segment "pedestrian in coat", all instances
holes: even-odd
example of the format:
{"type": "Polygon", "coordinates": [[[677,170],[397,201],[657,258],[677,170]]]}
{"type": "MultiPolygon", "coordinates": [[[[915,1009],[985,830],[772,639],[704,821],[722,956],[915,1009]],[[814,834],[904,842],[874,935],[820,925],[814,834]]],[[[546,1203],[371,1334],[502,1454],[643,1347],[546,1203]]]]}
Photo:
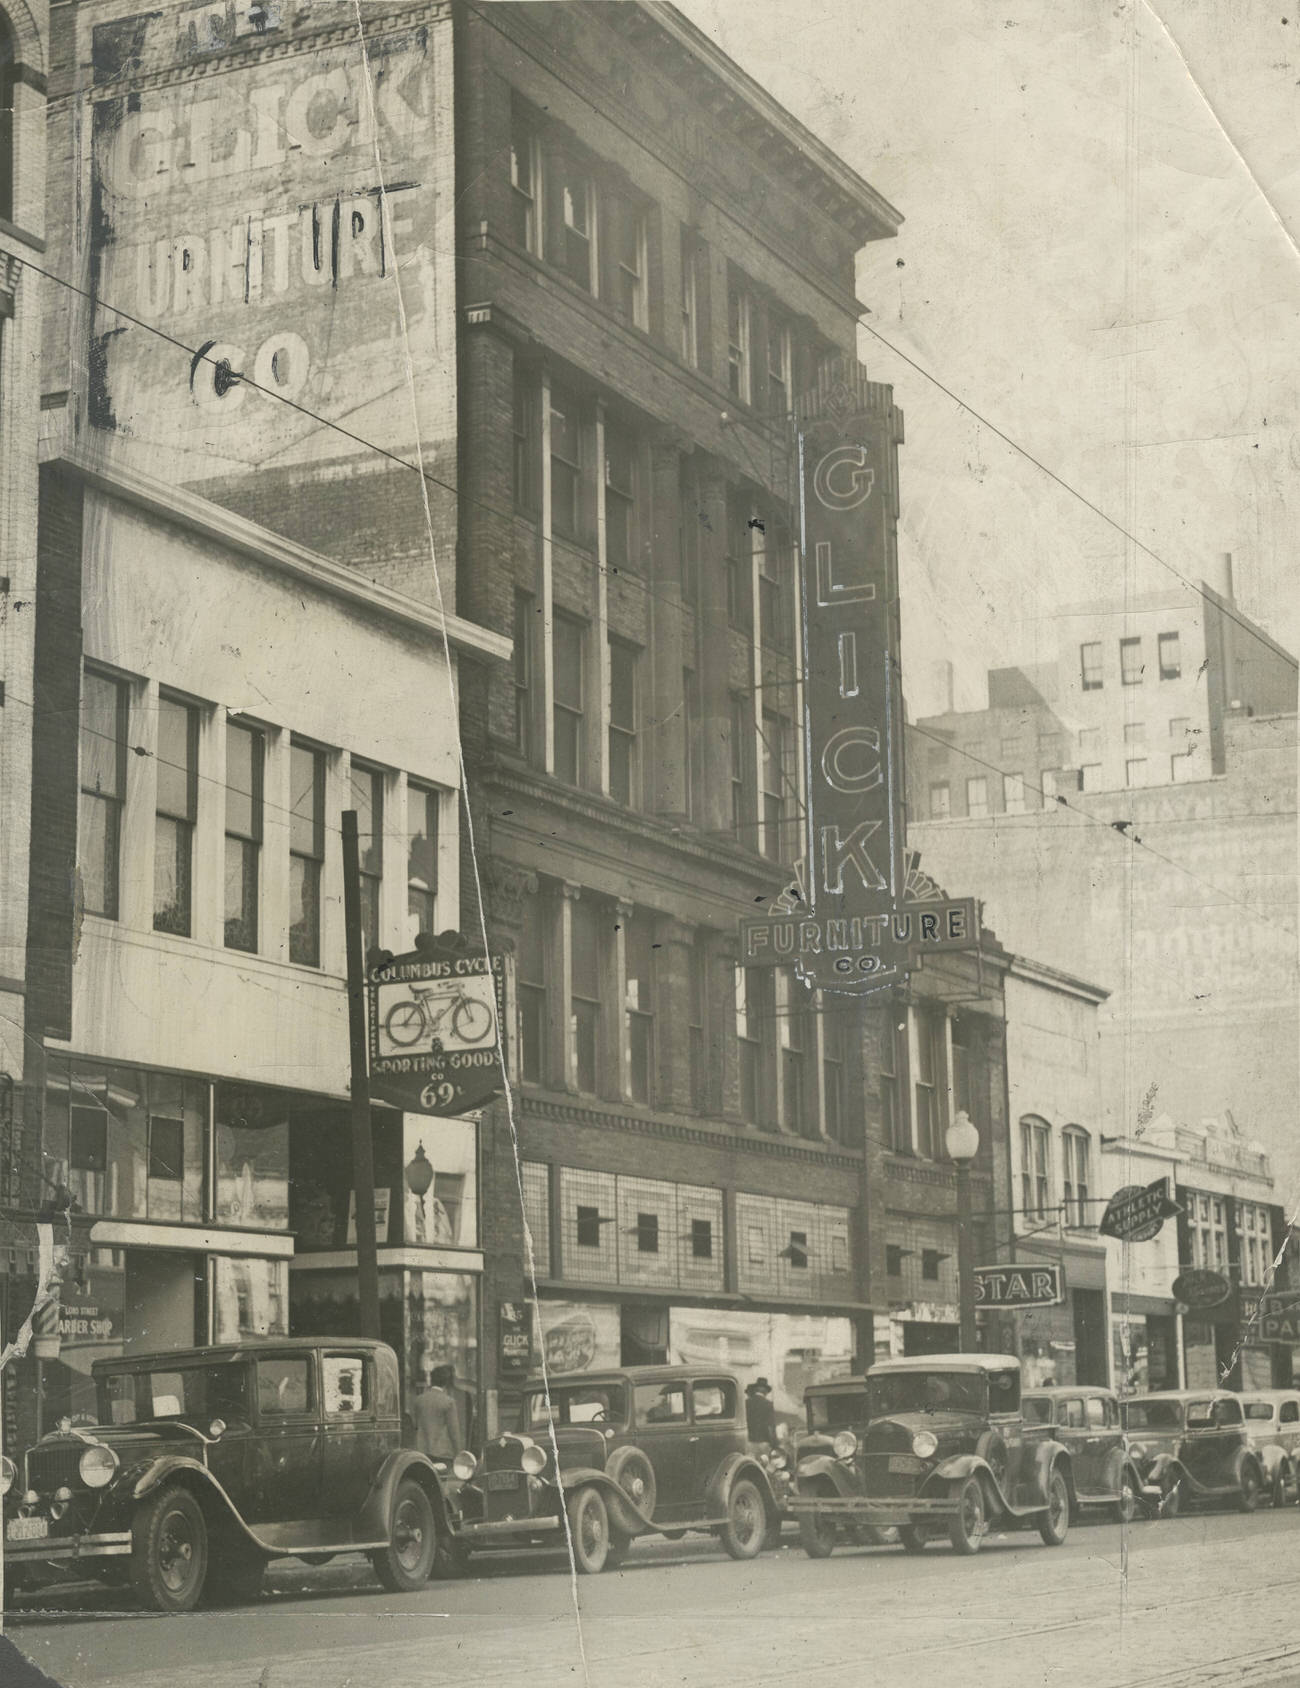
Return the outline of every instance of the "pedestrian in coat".
{"type": "Polygon", "coordinates": [[[767,1379],[761,1376],[744,1391],[748,1440],[757,1443],[775,1444],[777,1439],[775,1414],[771,1399],[772,1389],[767,1379]]]}
{"type": "Polygon", "coordinates": [[[430,1371],[427,1385],[415,1399],[411,1410],[414,1423],[416,1448],[436,1463],[449,1463],[462,1446],[459,1410],[454,1393],[455,1371],[453,1365],[439,1365],[430,1371]]]}

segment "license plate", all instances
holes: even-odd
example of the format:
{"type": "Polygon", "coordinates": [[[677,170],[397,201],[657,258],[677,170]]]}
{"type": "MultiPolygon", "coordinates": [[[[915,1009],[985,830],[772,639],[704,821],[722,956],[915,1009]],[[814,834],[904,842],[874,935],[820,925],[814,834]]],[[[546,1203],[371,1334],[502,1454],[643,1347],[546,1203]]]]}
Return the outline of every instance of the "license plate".
{"type": "Polygon", "coordinates": [[[41,1539],[49,1535],[49,1524],[47,1519],[31,1517],[14,1519],[9,1521],[6,1528],[6,1539],[10,1541],[41,1539]]]}
{"type": "Polygon", "coordinates": [[[923,1464],[917,1457],[910,1455],[893,1455],[889,1457],[888,1466],[890,1472],[914,1474],[923,1470],[923,1464]]]}
{"type": "Polygon", "coordinates": [[[518,1488],[522,1481],[522,1474],[510,1471],[490,1471],[485,1474],[485,1487],[489,1490],[508,1490],[518,1488]]]}

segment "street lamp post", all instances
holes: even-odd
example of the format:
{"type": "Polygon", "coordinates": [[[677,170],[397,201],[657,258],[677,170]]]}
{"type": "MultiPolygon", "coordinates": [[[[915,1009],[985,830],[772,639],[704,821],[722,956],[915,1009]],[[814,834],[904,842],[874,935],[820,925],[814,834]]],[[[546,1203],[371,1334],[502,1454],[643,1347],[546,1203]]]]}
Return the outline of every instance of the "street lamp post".
{"type": "Polygon", "coordinates": [[[977,1346],[970,1167],[979,1149],[979,1133],[966,1111],[959,1110],[945,1132],[945,1145],[956,1172],[957,1218],[957,1246],[959,1289],[960,1348],[963,1353],[974,1353],[977,1346]]]}

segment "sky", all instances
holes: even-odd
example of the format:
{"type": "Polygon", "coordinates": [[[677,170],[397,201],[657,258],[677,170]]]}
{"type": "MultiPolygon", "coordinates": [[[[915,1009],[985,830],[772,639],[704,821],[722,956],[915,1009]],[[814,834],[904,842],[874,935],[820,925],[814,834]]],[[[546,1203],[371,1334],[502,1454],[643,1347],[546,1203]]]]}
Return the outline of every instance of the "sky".
{"type": "Polygon", "coordinates": [[[944,707],[939,661],[954,663],[958,708],[984,707],[986,668],[1051,659],[1069,636],[1057,612],[1071,602],[1189,588],[1230,552],[1239,606],[1292,651],[1300,647],[1300,595],[1293,590],[1292,545],[1300,501],[1300,0],[1176,0],[1161,6],[1063,0],[680,0],[690,18],[905,215],[899,237],[867,248],[859,258],[858,297],[871,311],[858,348],[874,379],[891,381],[906,418],[900,540],[905,686],[914,717],[944,707]],[[993,432],[990,423],[1073,488],[1069,493],[993,432]]]}

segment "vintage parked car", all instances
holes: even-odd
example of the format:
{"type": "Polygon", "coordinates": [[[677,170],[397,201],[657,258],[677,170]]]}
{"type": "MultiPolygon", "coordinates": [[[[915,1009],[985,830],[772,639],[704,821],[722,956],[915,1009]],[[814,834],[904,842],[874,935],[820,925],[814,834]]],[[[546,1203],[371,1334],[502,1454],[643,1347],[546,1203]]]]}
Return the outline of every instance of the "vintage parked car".
{"type": "Polygon", "coordinates": [[[1143,1510],[1141,1475],[1129,1455],[1121,1423],[1119,1401],[1113,1390],[1094,1386],[1059,1386],[1034,1389],[1023,1396],[1023,1411],[1027,1430],[1041,1424],[1069,1452],[1076,1514],[1083,1507],[1105,1507],[1116,1522],[1129,1523],[1143,1510]]]}
{"type": "Polygon", "coordinates": [[[1263,1463],[1248,1439],[1241,1397],[1224,1390],[1187,1390],[1135,1396],[1122,1403],[1121,1411],[1131,1454],[1142,1478],[1144,1494],[1163,1517],[1174,1517],[1193,1501],[1231,1500],[1243,1511],[1255,1511],[1266,1488],[1263,1463]]]}
{"type": "MultiPolygon", "coordinates": [[[[821,1381],[806,1388],[804,1399],[807,1429],[796,1445],[793,1496],[857,1497],[863,1494],[861,1461],[836,1456],[835,1438],[845,1431],[859,1441],[865,1436],[869,1418],[867,1380],[862,1376],[821,1381]]],[[[839,1544],[865,1546],[883,1544],[892,1532],[883,1532],[862,1518],[834,1518],[792,1508],[787,1500],[787,1508],[797,1517],[802,1545],[811,1557],[825,1557],[839,1544]]]]}
{"type": "Polygon", "coordinates": [[[1274,1506],[1286,1505],[1293,1500],[1300,1504],[1300,1390],[1269,1390],[1242,1393],[1242,1401],[1248,1440],[1261,1461],[1267,1490],[1274,1506]]]}
{"type": "Polygon", "coordinates": [[[340,1553],[365,1552],[384,1586],[398,1593],[425,1585],[448,1526],[438,1475],[423,1454],[401,1447],[398,1359],[388,1345],[359,1339],[293,1338],[143,1355],[95,1362],[98,1425],[49,1433],[26,1453],[20,1475],[6,1457],[1,1473],[7,1578],[37,1580],[46,1569],[87,1568],[107,1581],[129,1581],[144,1603],[165,1612],[187,1612],[203,1597],[219,1603],[255,1599],[267,1562],[292,1555],[316,1564],[340,1553]]]}
{"type": "Polygon", "coordinates": [[[524,1389],[522,1431],[501,1434],[488,1442],[480,1459],[465,1451],[453,1461],[460,1550],[538,1545],[565,1546],[565,1522],[578,1571],[591,1575],[621,1562],[635,1537],[653,1532],[675,1540],[688,1531],[713,1532],[733,1559],[751,1559],[779,1532],[780,1514],[768,1476],[747,1445],[744,1406],[735,1377],[714,1370],[676,1366],[648,1366],[550,1377],[546,1386],[536,1379],[524,1389]]]}
{"type": "Polygon", "coordinates": [[[1034,1525],[1047,1545],[1063,1543],[1069,1528],[1073,1487],[1070,1453],[1054,1438],[1026,1431],[1021,1411],[1019,1361],[1012,1356],[984,1354],[939,1354],[881,1362],[866,1374],[866,1428],[861,1432],[846,1425],[832,1435],[830,1456],[821,1470],[799,1470],[799,1492],[789,1505],[800,1521],[803,1544],[813,1558],[831,1552],[836,1533],[846,1522],[897,1528],[904,1549],[921,1552],[934,1532],[945,1532],[957,1553],[974,1554],[988,1529],[1034,1525]],[[834,1473],[838,1465],[852,1466],[852,1481],[834,1473]]]}

